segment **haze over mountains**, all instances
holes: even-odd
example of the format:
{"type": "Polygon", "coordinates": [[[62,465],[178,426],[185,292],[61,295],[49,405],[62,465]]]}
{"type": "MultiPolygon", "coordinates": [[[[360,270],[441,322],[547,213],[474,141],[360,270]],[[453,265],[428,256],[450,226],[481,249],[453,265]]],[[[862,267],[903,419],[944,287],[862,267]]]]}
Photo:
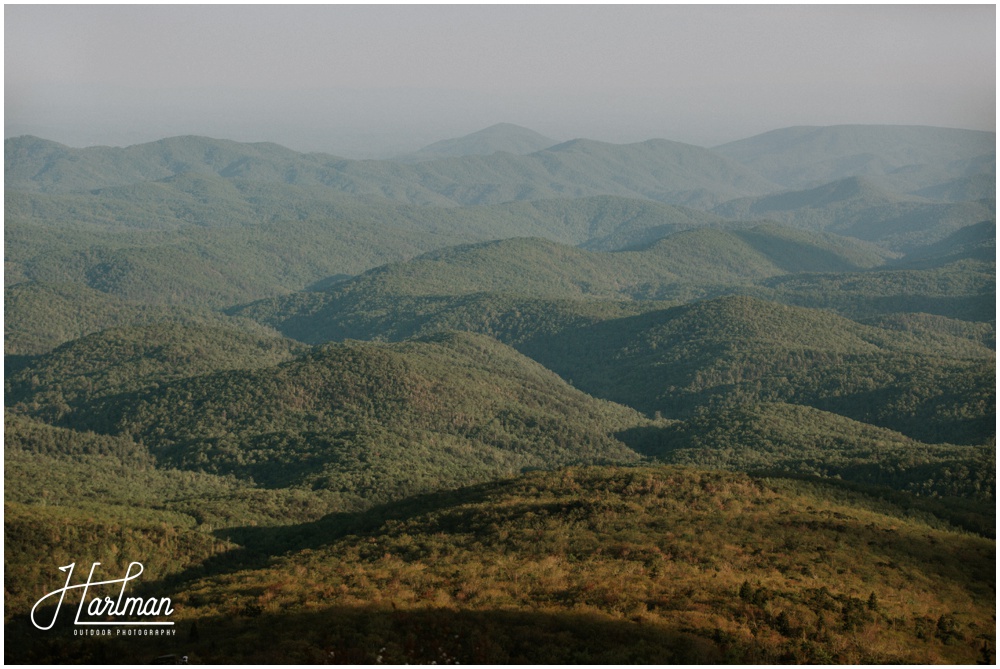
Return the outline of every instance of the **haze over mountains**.
{"type": "Polygon", "coordinates": [[[946,174],[953,178],[969,177],[980,174],[995,174],[995,133],[954,129],[913,126],[852,126],[800,127],[781,129],[718,146],[714,150],[753,169],[770,180],[789,188],[801,188],[853,176],[869,177],[905,192],[947,181],[946,174]]]}
{"type": "Polygon", "coordinates": [[[450,157],[477,155],[490,155],[497,152],[502,152],[523,155],[546,149],[559,143],[558,141],[544,136],[532,130],[508,123],[500,123],[463,137],[443,140],[430,144],[413,153],[401,156],[395,159],[408,162],[450,157]]]}
{"type": "Polygon", "coordinates": [[[711,149],[661,139],[618,145],[584,139],[557,142],[524,128],[503,123],[390,160],[362,160],[187,135],[134,146],[75,149],[31,136],[5,141],[6,570],[16,576],[6,598],[7,660],[46,661],[67,653],[84,662],[119,656],[143,661],[143,648],[39,636],[25,620],[50,558],[127,564],[130,554],[164,546],[148,591],[175,596],[187,639],[155,648],[211,661],[294,658],[361,662],[408,661],[969,662],[991,658],[995,615],[995,134],[928,127],[848,126],[786,128],[711,149]],[[264,643],[261,629],[299,631],[264,643]],[[90,552],[68,556],[66,538],[90,552]]]}
{"type": "MultiPolygon", "coordinates": [[[[767,180],[789,189],[808,187],[852,176],[866,176],[895,182],[896,190],[908,191],[944,183],[952,179],[995,172],[995,134],[979,131],[911,126],[855,126],[789,127],[710,149],[748,167],[767,180]],[[916,181],[927,182],[915,187],[916,181]]],[[[250,160],[274,160],[286,165],[297,153],[269,144],[241,144],[225,140],[212,140],[200,160],[192,138],[175,138],[120,149],[105,147],[78,149],[25,137],[5,139],[7,164],[15,154],[18,168],[42,167],[59,170],[51,161],[71,155],[85,155],[93,162],[87,170],[118,154],[138,176],[149,178],[149,166],[158,164],[162,176],[186,167],[193,168],[199,163],[223,172],[228,166],[231,177],[237,167],[250,160]]],[[[438,141],[412,154],[427,159],[489,155],[499,151],[524,156],[563,144],[572,146],[580,140],[561,143],[516,125],[501,123],[464,137],[438,141]]],[[[675,151],[687,145],[676,143],[652,143],[664,151],[672,144],[675,151]]],[[[20,176],[7,175],[11,186],[20,182],[20,176]]],[[[609,145],[603,142],[589,142],[594,145],[632,147],[637,145],[609,145]]],[[[73,184],[64,184],[61,189],[73,189],[73,184]]],[[[39,168],[33,179],[42,177],[39,168]]],[[[392,161],[349,161],[363,163],[392,161]]]]}

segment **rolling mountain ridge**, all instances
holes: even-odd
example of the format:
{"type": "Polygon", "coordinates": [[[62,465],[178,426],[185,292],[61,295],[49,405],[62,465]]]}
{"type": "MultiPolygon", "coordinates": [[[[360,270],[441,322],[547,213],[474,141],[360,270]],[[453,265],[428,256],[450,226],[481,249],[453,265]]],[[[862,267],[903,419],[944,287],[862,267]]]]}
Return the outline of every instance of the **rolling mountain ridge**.
{"type": "Polygon", "coordinates": [[[265,183],[284,183],[302,187],[321,186],[332,191],[363,197],[422,205],[445,206],[495,204],[520,200],[608,195],[642,198],[683,205],[717,204],[728,199],[771,192],[775,186],[736,163],[700,147],[662,140],[620,145],[584,140],[574,140],[523,156],[504,153],[483,156],[461,156],[411,164],[384,161],[346,160],[323,154],[301,154],[271,144],[247,144],[195,137],[179,137],[124,148],[98,147],[74,149],[30,136],[5,140],[5,188],[30,192],[75,193],[158,180],[191,172],[265,183]]]}

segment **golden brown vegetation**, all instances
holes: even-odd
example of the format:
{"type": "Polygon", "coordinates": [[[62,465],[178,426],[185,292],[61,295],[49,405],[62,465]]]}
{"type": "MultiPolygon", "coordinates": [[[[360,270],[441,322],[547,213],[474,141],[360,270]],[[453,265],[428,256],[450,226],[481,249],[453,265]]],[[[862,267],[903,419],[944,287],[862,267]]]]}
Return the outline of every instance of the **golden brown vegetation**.
{"type": "Polygon", "coordinates": [[[674,467],[658,468],[576,468],[529,474],[515,480],[414,498],[354,516],[335,516],[288,528],[247,528],[229,533],[244,549],[205,562],[209,575],[168,586],[183,634],[174,641],[96,642],[89,647],[141,659],[152,650],[181,653],[209,662],[668,662],[973,663],[994,652],[995,542],[928,524],[887,503],[825,486],[674,467]]]}

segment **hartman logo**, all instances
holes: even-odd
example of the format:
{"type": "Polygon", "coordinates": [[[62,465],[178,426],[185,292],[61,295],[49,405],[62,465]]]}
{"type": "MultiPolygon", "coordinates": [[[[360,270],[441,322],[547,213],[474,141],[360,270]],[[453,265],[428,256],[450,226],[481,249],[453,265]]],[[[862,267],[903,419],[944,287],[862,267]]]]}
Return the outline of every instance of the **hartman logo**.
{"type": "Polygon", "coordinates": [[[86,582],[74,585],[70,584],[76,563],[58,568],[67,574],[64,586],[45,595],[36,602],[31,611],[31,623],[40,630],[51,630],[56,623],[67,593],[71,590],[83,589],[74,621],[74,626],[100,626],[105,628],[135,626],[174,626],[173,621],[153,620],[149,618],[161,618],[172,614],[174,610],[170,598],[144,598],[127,596],[126,591],[130,582],[138,579],[145,569],[140,562],[130,562],[123,578],[95,581],[95,573],[101,562],[93,562],[86,582]],[[51,621],[42,626],[36,619],[36,611],[49,599],[59,596],[51,621]],[[128,620],[107,620],[108,617],[116,618],[128,618],[128,620]],[[109,592],[118,596],[113,597],[109,592]]]}

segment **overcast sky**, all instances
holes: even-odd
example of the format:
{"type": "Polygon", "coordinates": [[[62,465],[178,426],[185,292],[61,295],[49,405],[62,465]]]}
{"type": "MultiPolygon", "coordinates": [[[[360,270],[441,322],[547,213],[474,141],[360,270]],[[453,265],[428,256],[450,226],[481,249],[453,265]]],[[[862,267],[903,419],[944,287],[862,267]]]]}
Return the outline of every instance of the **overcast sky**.
{"type": "Polygon", "coordinates": [[[383,156],[506,121],[523,125],[560,140],[582,136],[620,143],[658,137],[709,146],[785,126],[854,123],[914,124],[995,130],[995,6],[750,6],[238,6],[70,6],[5,5],[5,136],[29,133],[77,146],[99,143],[122,145],[178,134],[200,134],[246,141],[275,141],[300,150],[321,150],[355,156],[383,156]]]}

